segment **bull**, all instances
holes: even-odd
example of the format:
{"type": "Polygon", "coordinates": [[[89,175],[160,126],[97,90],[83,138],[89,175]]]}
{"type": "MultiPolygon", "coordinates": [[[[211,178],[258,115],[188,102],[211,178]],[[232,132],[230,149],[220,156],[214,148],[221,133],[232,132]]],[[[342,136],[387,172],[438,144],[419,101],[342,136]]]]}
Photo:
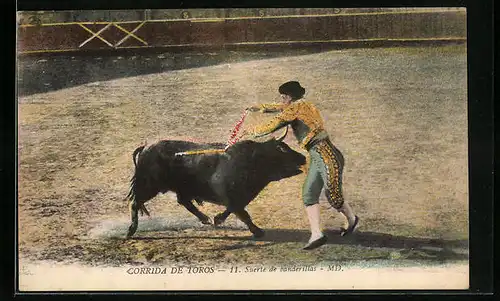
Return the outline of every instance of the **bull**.
{"type": "Polygon", "coordinates": [[[148,147],[142,146],[133,151],[133,158],[135,169],[131,182],[128,198],[130,202],[131,223],[126,237],[130,238],[136,231],[138,226],[138,215],[139,209],[149,215],[144,204],[158,194],[171,191],[176,193],[178,203],[182,205],[199,219],[203,224],[211,224],[210,218],[199,210],[193,203],[194,199],[200,204],[204,201],[225,206],[225,211],[216,215],[214,219],[214,226],[221,224],[232,213],[246,225],[254,237],[260,237],[264,235],[264,231],[253,223],[249,214],[245,209],[248,204],[271,182],[294,176],[302,173],[301,167],[307,162],[304,155],[291,149],[283,140],[287,131],[280,137],[270,139],[264,142],[245,140],[234,144],[227,148],[225,152],[220,152],[182,156],[176,156],[176,153],[194,150],[220,148],[224,149],[225,145],[220,143],[204,144],[182,141],[163,140],[148,147]]]}

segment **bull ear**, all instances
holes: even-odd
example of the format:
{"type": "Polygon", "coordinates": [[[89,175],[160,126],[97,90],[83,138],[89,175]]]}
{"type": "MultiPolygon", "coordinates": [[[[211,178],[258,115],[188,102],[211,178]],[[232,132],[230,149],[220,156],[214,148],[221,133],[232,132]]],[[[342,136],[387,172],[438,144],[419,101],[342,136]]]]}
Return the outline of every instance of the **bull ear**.
{"type": "Polygon", "coordinates": [[[288,132],[288,126],[286,126],[285,129],[284,133],[277,138],[277,142],[278,141],[282,142],[286,136],[288,132]]]}

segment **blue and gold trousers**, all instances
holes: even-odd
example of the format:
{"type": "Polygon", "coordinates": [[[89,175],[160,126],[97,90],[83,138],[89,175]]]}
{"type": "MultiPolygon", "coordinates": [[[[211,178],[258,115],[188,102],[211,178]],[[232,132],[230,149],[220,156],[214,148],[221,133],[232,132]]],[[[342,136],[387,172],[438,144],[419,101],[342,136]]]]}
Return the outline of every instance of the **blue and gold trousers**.
{"type": "Polygon", "coordinates": [[[342,176],[344,164],[344,158],[342,154],[331,142],[328,138],[315,143],[309,150],[310,163],[305,182],[303,186],[302,193],[303,202],[307,206],[313,205],[319,202],[319,197],[324,186],[325,188],[325,193],[328,201],[333,208],[340,209],[344,202],[342,190],[342,176]]]}

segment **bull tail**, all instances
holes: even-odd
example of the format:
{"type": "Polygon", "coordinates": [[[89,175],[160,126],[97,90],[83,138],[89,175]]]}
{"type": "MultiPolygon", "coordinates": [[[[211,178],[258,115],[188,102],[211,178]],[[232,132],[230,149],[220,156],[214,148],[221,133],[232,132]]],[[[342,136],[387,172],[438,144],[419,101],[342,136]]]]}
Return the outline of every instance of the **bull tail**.
{"type": "MultiPolygon", "coordinates": [[[[136,175],[135,172],[131,180],[130,190],[125,200],[132,201],[134,200],[135,196],[134,190],[135,190],[136,175]]],[[[132,156],[133,161],[135,169],[137,169],[137,161],[138,161],[137,157],[144,149],[146,145],[146,143],[144,143],[144,144],[136,148],[133,153],[132,156]]]]}
{"type": "Polygon", "coordinates": [[[135,200],[135,181],[136,183],[135,175],[134,175],[131,180],[130,187],[129,191],[125,199],[125,201],[131,201],[135,200]]]}
{"type": "Polygon", "coordinates": [[[141,153],[145,147],[147,145],[143,144],[145,145],[140,146],[137,148],[135,150],[132,155],[133,160],[135,168],[136,166],[137,168],[137,158],[136,160],[137,155],[141,153]]]}
{"type": "Polygon", "coordinates": [[[141,146],[136,149],[133,154],[133,159],[135,167],[135,171],[130,181],[130,189],[125,199],[129,204],[129,211],[131,219],[131,223],[128,229],[127,233],[126,238],[130,238],[136,231],[138,226],[138,218],[137,214],[139,209],[138,206],[136,196],[137,167],[136,156],[141,152],[144,147],[145,146],[141,146]]]}
{"type": "MultiPolygon", "coordinates": [[[[144,192],[138,187],[138,177],[140,174],[140,170],[138,170],[138,158],[141,153],[144,149],[148,143],[145,142],[144,144],[136,148],[133,153],[132,157],[135,169],[133,177],[131,178],[130,189],[128,194],[126,198],[129,202],[129,210],[131,218],[131,223],[128,230],[126,237],[128,238],[132,236],[136,231],[138,226],[138,214],[139,210],[142,214],[150,215],[143,203],[147,200],[144,196],[144,192]],[[140,195],[136,194],[141,191],[140,195]]],[[[141,177],[139,177],[139,181],[143,181],[141,177]]]]}

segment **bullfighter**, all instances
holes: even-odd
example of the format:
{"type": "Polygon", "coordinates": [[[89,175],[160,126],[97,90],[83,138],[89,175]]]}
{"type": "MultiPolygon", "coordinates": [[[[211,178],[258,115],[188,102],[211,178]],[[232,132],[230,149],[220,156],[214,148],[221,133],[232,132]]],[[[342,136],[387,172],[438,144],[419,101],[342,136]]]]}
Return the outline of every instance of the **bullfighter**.
{"type": "Polygon", "coordinates": [[[346,227],[341,229],[340,235],[344,236],[353,232],[357,225],[359,220],[348,203],[344,199],[342,189],[342,177],[344,165],[344,158],[342,154],[332,143],[324,127],[324,123],[319,111],[314,104],[304,99],[305,89],[296,81],[290,81],[281,85],[278,90],[282,99],[282,103],[254,105],[246,109],[250,111],[259,111],[263,113],[279,113],[268,122],[259,125],[243,134],[254,138],[264,136],[289,125],[292,127],[295,137],[303,148],[309,152],[310,163],[302,190],[302,196],[310,226],[311,235],[308,242],[302,249],[309,250],[317,248],[326,243],[327,238],[320,228],[320,216],[319,197],[324,186],[325,192],[329,204],[346,218],[346,227]]]}

